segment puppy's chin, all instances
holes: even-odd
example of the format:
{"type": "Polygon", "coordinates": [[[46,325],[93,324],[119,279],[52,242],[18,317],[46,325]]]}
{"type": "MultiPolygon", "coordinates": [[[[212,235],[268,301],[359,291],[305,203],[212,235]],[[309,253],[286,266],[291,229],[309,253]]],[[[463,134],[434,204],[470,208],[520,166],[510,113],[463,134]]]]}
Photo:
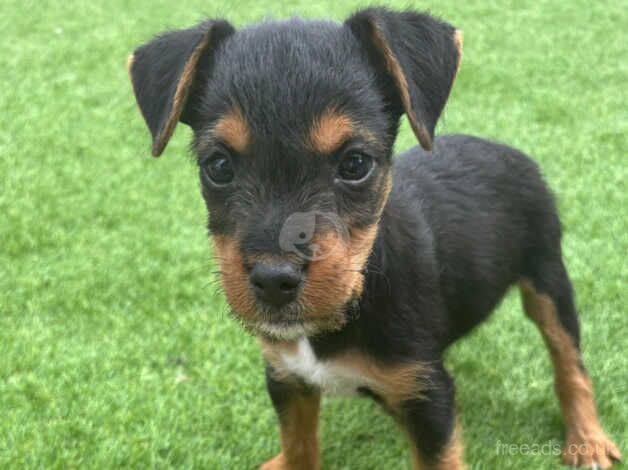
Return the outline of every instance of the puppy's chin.
{"type": "Polygon", "coordinates": [[[296,341],[305,336],[310,336],[314,333],[311,326],[306,323],[300,323],[296,322],[290,323],[281,323],[260,321],[250,326],[250,329],[257,334],[274,341],[285,341],[289,342],[296,341]]]}
{"type": "Polygon", "coordinates": [[[348,317],[343,310],[339,311],[323,318],[303,318],[291,320],[280,321],[268,319],[263,317],[254,321],[249,321],[245,323],[245,328],[250,332],[255,335],[261,336],[272,341],[283,341],[290,342],[295,341],[303,337],[317,336],[339,330],[347,323],[348,317]]]}

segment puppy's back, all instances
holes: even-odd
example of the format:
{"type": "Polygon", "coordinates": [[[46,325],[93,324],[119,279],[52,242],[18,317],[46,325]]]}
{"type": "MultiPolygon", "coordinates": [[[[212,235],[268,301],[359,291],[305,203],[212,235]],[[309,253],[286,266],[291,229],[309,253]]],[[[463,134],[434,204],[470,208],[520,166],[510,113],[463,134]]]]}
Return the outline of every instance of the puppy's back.
{"type": "Polygon", "coordinates": [[[508,287],[526,274],[531,258],[560,250],[560,225],[551,193],[544,182],[536,164],[523,153],[504,145],[464,135],[450,135],[436,139],[433,152],[428,152],[416,147],[396,157],[393,189],[389,206],[399,205],[408,200],[417,201],[419,213],[405,216],[423,218],[433,238],[434,254],[439,269],[441,290],[450,315],[456,327],[454,338],[462,334],[490,313],[503,296],[508,287]]]}

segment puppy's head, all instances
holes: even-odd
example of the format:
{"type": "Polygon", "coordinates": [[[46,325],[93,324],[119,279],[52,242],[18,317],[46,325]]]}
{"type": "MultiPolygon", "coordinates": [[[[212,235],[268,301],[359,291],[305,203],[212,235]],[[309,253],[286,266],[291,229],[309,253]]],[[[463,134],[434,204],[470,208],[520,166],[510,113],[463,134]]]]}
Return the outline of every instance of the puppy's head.
{"type": "Polygon", "coordinates": [[[225,294],[235,314],[254,332],[286,340],[339,328],[346,322],[347,305],[361,296],[364,268],[377,234],[378,222],[391,187],[391,152],[401,114],[406,114],[422,147],[431,148],[434,128],[449,95],[461,54],[460,36],[454,28],[427,15],[410,12],[396,13],[381,9],[369,9],[357,13],[342,24],[293,20],[252,26],[237,32],[225,21],[208,21],[191,29],[166,33],[136,50],[129,60],[129,70],[138,104],[153,137],[153,156],[161,155],[179,120],[192,127],[202,191],[210,215],[209,228],[225,294]]]}

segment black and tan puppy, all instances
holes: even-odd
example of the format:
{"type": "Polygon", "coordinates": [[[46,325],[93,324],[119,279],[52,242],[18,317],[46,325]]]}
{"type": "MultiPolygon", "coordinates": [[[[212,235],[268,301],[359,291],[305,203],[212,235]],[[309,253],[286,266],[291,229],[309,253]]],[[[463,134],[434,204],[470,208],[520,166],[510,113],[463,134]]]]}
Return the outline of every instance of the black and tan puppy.
{"type": "Polygon", "coordinates": [[[461,58],[462,36],[450,25],[424,14],[367,8],[340,24],[318,21],[267,22],[237,31],[227,22],[213,19],[187,30],[164,33],[135,51],[128,64],[137,101],[153,137],[153,155],[161,155],[179,120],[192,127],[203,196],[210,214],[209,228],[225,294],[237,318],[260,339],[270,396],[281,427],[281,453],[261,468],[312,469],[319,468],[318,416],[321,393],[356,393],[375,398],[409,435],[416,468],[455,469],[463,467],[461,436],[456,417],[453,380],[442,365],[442,351],[488,316],[512,284],[519,283],[526,315],[538,326],[551,354],[566,431],[565,463],[606,468],[621,456],[598,423],[592,388],[579,353],[579,329],[570,283],[561,258],[561,229],[555,205],[534,163],[515,149],[471,137],[450,135],[433,140],[434,128],[448,97],[461,58]],[[401,115],[405,113],[421,145],[392,160],[391,151],[401,115]]]}

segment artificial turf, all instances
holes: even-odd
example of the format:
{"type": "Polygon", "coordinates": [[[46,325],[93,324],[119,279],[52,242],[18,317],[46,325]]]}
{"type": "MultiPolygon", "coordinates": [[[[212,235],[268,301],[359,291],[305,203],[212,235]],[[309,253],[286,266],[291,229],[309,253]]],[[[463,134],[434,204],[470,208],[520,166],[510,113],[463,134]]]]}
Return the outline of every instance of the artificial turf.
{"type": "MultiPolygon", "coordinates": [[[[342,20],[361,2],[244,0],[239,2],[118,0],[92,2],[3,0],[0,9],[0,332],[0,468],[251,468],[278,452],[276,422],[263,385],[262,362],[254,339],[245,335],[229,316],[217,285],[206,236],[206,218],[194,166],[186,148],[191,133],[181,125],[160,162],[149,157],[149,137],[134,102],[125,65],[130,50],[165,28],[186,27],[207,16],[225,16],[238,26],[269,17],[282,18],[294,15],[342,20]]],[[[464,61],[438,133],[465,132],[504,141],[534,155],[558,198],[564,226],[564,254],[576,291],[583,329],[584,358],[596,386],[600,415],[610,436],[628,453],[628,324],[626,302],[628,238],[626,182],[628,178],[628,10],[625,1],[447,1],[412,3],[447,19],[465,31],[464,61]]],[[[519,468],[523,469],[560,468],[557,455],[502,455],[499,444],[560,444],[564,436],[553,391],[550,364],[538,333],[522,314],[516,294],[509,295],[490,322],[450,351],[446,362],[455,375],[468,464],[473,469],[519,468]]],[[[322,413],[323,464],[328,469],[409,469],[408,448],[390,420],[367,400],[328,399],[322,413]]],[[[405,123],[396,148],[402,150],[416,143],[405,123]]],[[[409,2],[394,1],[388,6],[409,7],[409,2]]]]}

